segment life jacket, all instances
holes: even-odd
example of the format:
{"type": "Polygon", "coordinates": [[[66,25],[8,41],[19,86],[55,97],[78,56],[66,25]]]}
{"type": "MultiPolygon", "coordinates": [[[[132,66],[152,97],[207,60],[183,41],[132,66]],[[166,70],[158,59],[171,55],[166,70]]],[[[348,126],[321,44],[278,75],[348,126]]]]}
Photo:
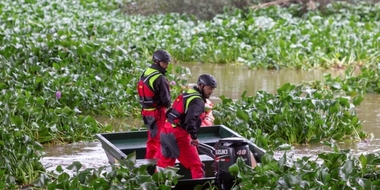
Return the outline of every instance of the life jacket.
{"type": "Polygon", "coordinates": [[[157,101],[153,85],[154,82],[161,74],[158,70],[150,68],[148,68],[141,76],[139,82],[138,80],[137,89],[139,95],[140,103],[144,109],[156,108],[158,105],[157,106],[157,101]]]}
{"type": "MultiPolygon", "coordinates": [[[[166,116],[168,121],[173,124],[173,127],[179,126],[183,127],[185,116],[188,110],[188,109],[190,102],[196,98],[202,98],[201,94],[195,90],[191,89],[186,92],[178,96],[174,102],[172,106],[167,112],[166,116]]],[[[204,112],[200,117],[201,121],[202,120],[205,114],[204,112]]]]}

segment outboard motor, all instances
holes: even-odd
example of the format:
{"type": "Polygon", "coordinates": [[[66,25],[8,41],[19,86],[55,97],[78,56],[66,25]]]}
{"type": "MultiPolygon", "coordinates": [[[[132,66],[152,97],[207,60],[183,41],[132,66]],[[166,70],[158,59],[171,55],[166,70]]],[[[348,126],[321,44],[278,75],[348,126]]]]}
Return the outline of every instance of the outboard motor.
{"type": "Polygon", "coordinates": [[[216,178],[215,182],[220,190],[230,190],[235,183],[235,179],[229,172],[228,168],[236,162],[238,157],[242,157],[246,164],[251,166],[253,157],[251,156],[251,152],[249,148],[248,142],[245,138],[237,137],[231,137],[225,138],[219,140],[215,145],[215,152],[216,178]]]}

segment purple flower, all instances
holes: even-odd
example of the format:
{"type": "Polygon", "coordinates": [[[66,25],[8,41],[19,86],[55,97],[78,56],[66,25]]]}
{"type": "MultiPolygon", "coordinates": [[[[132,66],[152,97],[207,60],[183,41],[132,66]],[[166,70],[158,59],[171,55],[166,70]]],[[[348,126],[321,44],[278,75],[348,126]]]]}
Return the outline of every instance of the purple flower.
{"type": "Polygon", "coordinates": [[[57,91],[55,95],[56,97],[56,99],[60,99],[61,97],[61,92],[59,91],[57,91]]]}
{"type": "Polygon", "coordinates": [[[171,81],[170,84],[170,85],[174,86],[172,85],[176,85],[176,82],[175,81],[171,81]]]}

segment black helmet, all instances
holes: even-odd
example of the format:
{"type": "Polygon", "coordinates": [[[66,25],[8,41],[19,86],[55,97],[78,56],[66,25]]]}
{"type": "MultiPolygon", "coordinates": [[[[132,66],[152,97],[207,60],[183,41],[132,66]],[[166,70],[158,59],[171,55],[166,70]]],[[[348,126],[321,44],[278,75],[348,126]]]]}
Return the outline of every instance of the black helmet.
{"type": "Polygon", "coordinates": [[[155,51],[152,58],[153,62],[159,62],[161,61],[169,63],[171,61],[171,57],[169,53],[167,51],[163,50],[159,50],[155,51]]]}
{"type": "Polygon", "coordinates": [[[197,85],[203,84],[207,86],[211,86],[211,87],[215,88],[217,87],[217,83],[215,78],[211,75],[207,74],[203,74],[199,76],[197,84],[199,84],[197,85]]]}

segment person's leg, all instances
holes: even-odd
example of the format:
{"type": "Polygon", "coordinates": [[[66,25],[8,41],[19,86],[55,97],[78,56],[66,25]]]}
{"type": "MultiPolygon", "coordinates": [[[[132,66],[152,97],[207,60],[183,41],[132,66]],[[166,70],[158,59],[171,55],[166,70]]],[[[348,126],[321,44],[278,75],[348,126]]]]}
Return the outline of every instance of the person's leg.
{"type": "Polygon", "coordinates": [[[179,157],[177,158],[182,165],[190,170],[192,175],[192,179],[200,178],[204,178],[204,174],[203,165],[201,161],[196,147],[190,144],[191,139],[189,134],[183,129],[180,129],[175,133],[177,138],[177,142],[179,147],[179,157]]]}
{"type": "Polygon", "coordinates": [[[161,152],[160,135],[161,131],[164,129],[166,120],[166,108],[162,107],[163,108],[159,108],[155,113],[156,122],[157,130],[155,136],[153,137],[152,138],[156,148],[156,153],[154,157],[155,158],[159,158],[159,152],[161,152]]]}
{"type": "Polygon", "coordinates": [[[155,116],[154,111],[149,111],[143,110],[142,113],[144,123],[147,127],[147,134],[146,149],[146,153],[145,158],[148,159],[154,159],[156,155],[157,147],[157,143],[156,141],[158,130],[157,124],[155,116]]]}
{"type": "Polygon", "coordinates": [[[158,153],[158,157],[157,166],[160,167],[164,168],[170,166],[174,166],[176,158],[177,158],[179,153],[179,149],[177,144],[176,142],[176,138],[174,134],[170,123],[166,123],[165,126],[160,135],[160,141],[161,147],[159,152],[158,153]]]}

